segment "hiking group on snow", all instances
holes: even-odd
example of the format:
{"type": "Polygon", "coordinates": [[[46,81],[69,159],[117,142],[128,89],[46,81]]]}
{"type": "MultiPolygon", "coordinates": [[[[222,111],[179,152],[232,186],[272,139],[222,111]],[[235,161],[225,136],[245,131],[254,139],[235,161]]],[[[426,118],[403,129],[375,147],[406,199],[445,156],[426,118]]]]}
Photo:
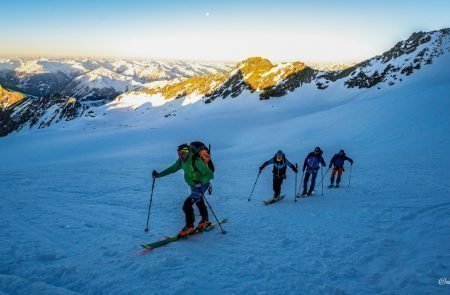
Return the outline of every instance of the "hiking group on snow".
{"type": "MultiPolygon", "coordinates": [[[[150,215],[151,202],[153,194],[154,183],[156,178],[160,178],[174,173],[182,169],[184,173],[184,179],[187,185],[190,187],[191,193],[185,200],[182,208],[185,215],[185,225],[173,240],[180,238],[184,238],[196,233],[204,231],[216,225],[220,226],[223,233],[225,233],[221,225],[225,220],[219,221],[205,196],[206,192],[212,193],[211,181],[214,177],[215,168],[211,156],[211,148],[201,142],[197,141],[190,144],[182,144],[177,148],[178,158],[170,167],[160,172],[153,170],[152,174],[153,180],[152,193],[150,201],[149,214],[150,215]],[[200,221],[195,228],[195,224],[194,203],[199,210],[201,217],[200,221]],[[212,224],[209,219],[208,209],[207,205],[218,223],[212,224]]],[[[263,202],[267,205],[276,202],[282,199],[281,190],[282,183],[286,177],[287,167],[291,168],[296,175],[295,189],[297,190],[297,184],[298,164],[294,164],[288,160],[283,151],[279,150],[272,158],[264,162],[259,168],[259,172],[248,201],[250,200],[260,175],[266,166],[273,165],[272,171],[273,177],[273,186],[274,194],[272,199],[263,202]]],[[[314,192],[317,176],[321,166],[326,168],[326,163],[323,157],[323,151],[317,146],[314,150],[307,155],[304,161],[302,171],[303,190],[301,194],[297,194],[295,198],[311,196],[314,192]],[[311,179],[309,189],[308,188],[308,183],[311,179]]],[[[343,149],[341,150],[331,158],[328,170],[322,175],[321,184],[329,170],[333,167],[329,188],[339,188],[344,170],[344,163],[348,160],[352,166],[354,161],[346,155],[343,149]]],[[[166,242],[172,241],[169,237],[166,242]]],[[[148,218],[147,221],[147,226],[146,230],[148,230],[148,218]]],[[[162,242],[157,242],[159,246],[162,242]]],[[[147,245],[146,248],[152,248],[147,245]]]]}

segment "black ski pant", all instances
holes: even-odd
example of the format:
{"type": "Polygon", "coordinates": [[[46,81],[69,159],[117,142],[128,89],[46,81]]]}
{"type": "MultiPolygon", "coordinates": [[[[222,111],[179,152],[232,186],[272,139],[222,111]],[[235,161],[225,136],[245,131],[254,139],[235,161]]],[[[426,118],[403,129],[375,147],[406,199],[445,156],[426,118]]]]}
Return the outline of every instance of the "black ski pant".
{"type": "Polygon", "coordinates": [[[276,175],[274,175],[273,178],[273,183],[274,197],[280,196],[281,192],[281,186],[285,178],[283,175],[283,177],[279,177],[276,175]]]}

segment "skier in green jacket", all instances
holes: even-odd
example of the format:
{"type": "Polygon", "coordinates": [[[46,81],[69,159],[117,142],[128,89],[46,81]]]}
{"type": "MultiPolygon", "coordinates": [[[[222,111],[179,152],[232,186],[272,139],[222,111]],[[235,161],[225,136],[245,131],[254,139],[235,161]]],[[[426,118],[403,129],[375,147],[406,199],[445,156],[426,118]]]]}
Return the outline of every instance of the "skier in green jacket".
{"type": "Polygon", "coordinates": [[[208,216],[208,211],[204,201],[204,195],[210,185],[210,181],[214,178],[214,174],[204,161],[201,156],[195,156],[189,145],[183,144],[177,148],[179,158],[173,165],[159,173],[154,169],[151,176],[157,178],[166,176],[176,172],[181,169],[184,171],[184,179],[191,189],[191,193],[184,202],[183,208],[186,224],[178,234],[183,237],[192,234],[195,230],[194,226],[195,218],[193,205],[196,204],[200,212],[202,218],[200,222],[197,226],[198,229],[203,229],[211,225],[208,216]]]}

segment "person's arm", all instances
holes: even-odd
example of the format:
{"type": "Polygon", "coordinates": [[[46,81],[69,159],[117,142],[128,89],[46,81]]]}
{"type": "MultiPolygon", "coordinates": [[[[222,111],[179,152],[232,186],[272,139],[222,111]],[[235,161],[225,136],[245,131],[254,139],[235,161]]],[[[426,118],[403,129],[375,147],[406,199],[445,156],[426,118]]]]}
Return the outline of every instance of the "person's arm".
{"type": "Polygon", "coordinates": [[[168,168],[159,173],[158,172],[158,177],[163,177],[171,174],[176,172],[182,168],[182,165],[181,160],[178,159],[175,163],[168,168]]]}
{"type": "Polygon", "coordinates": [[[296,174],[298,171],[297,167],[288,160],[286,158],[286,163],[296,174]]]}
{"type": "Polygon", "coordinates": [[[323,167],[326,167],[326,163],[323,157],[324,156],[320,156],[320,161],[323,167]]]}
{"type": "Polygon", "coordinates": [[[333,163],[335,162],[337,155],[335,154],[332,158],[329,165],[329,168],[331,168],[333,163]]]}
{"type": "Polygon", "coordinates": [[[264,162],[259,168],[260,172],[264,169],[267,165],[272,164],[274,163],[273,158],[269,160],[264,162]]]}
{"type": "Polygon", "coordinates": [[[303,171],[305,171],[308,159],[310,155],[308,154],[304,161],[303,167],[303,171]]]}
{"type": "Polygon", "coordinates": [[[348,160],[351,164],[352,166],[354,161],[350,158],[346,156],[345,159],[346,160],[348,160]]]}

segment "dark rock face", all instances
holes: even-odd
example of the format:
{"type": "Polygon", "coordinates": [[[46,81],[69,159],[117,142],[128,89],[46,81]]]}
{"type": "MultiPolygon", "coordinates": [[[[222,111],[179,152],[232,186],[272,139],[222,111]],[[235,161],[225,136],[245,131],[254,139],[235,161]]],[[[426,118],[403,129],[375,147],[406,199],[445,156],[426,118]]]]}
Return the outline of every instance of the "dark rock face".
{"type": "Polygon", "coordinates": [[[278,84],[272,87],[266,89],[262,91],[260,95],[260,99],[263,100],[269,99],[273,97],[280,97],[285,95],[289,92],[293,91],[297,88],[301,87],[305,83],[311,83],[316,73],[312,68],[306,67],[306,68],[291,75],[286,78],[278,84]]]}
{"type": "Polygon", "coordinates": [[[79,85],[72,85],[76,82],[71,82],[67,87],[61,94],[68,96],[73,96],[75,93],[77,97],[81,96],[83,101],[87,101],[85,102],[91,101],[98,104],[103,104],[111,101],[115,98],[123,93],[118,91],[113,88],[102,88],[100,89],[96,88],[90,89],[89,87],[85,86],[81,92],[79,88],[77,91],[72,90],[79,85]]]}
{"type": "Polygon", "coordinates": [[[210,103],[216,99],[220,97],[224,99],[229,96],[233,98],[239,96],[243,91],[247,90],[251,92],[256,91],[245,81],[244,76],[241,70],[237,70],[237,72],[229,77],[223,84],[211,93],[204,94],[206,99],[204,103],[210,103]]]}
{"type": "Polygon", "coordinates": [[[16,90],[35,96],[44,96],[49,95],[53,93],[60,93],[64,88],[68,86],[72,78],[62,72],[33,74],[33,75],[18,76],[16,72],[10,71],[4,71],[0,73],[0,84],[1,84],[14,90],[16,90]]]}
{"type": "Polygon", "coordinates": [[[0,136],[4,136],[14,131],[18,131],[27,126],[30,128],[44,128],[61,121],[70,121],[83,115],[88,110],[88,106],[82,104],[75,99],[66,97],[59,94],[54,94],[38,98],[32,98],[28,97],[16,104],[11,106],[6,110],[0,112],[0,136]]]}

